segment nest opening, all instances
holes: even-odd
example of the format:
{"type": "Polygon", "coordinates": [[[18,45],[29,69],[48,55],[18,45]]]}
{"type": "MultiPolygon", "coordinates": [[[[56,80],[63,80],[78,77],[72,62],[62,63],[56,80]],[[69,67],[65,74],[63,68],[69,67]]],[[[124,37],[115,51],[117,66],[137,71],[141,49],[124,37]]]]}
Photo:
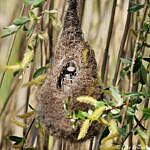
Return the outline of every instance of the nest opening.
{"type": "Polygon", "coordinates": [[[57,84],[57,88],[60,90],[64,89],[63,88],[63,84],[65,80],[68,80],[70,84],[72,84],[74,79],[75,79],[75,78],[77,74],[77,68],[74,62],[71,61],[67,63],[67,64],[63,66],[59,76],[58,79],[57,84]]]}

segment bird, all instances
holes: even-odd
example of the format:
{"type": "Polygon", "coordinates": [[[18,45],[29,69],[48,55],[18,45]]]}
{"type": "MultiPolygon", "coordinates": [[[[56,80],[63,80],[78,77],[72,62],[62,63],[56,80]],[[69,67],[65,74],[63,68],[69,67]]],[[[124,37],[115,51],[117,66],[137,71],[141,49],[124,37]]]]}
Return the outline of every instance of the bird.
{"type": "Polygon", "coordinates": [[[80,140],[77,139],[82,122],[81,122],[75,127],[72,126],[72,122],[70,118],[66,114],[64,107],[66,100],[68,101],[68,106],[67,110],[70,114],[77,110],[86,111],[93,108],[89,104],[85,104],[77,101],[77,97],[85,95],[91,96],[99,101],[100,97],[100,87],[98,81],[97,65],[94,52],[86,41],[85,41],[77,11],[77,7],[78,3],[77,0],[68,0],[68,8],[65,15],[62,30],[59,37],[55,51],[53,64],[52,64],[47,73],[47,78],[39,90],[37,94],[37,99],[38,103],[37,108],[37,115],[39,119],[44,125],[48,131],[50,135],[54,136],[58,138],[67,140],[73,143],[78,142],[84,141],[94,136],[98,133],[99,127],[97,124],[91,125],[86,136],[80,140]]]}

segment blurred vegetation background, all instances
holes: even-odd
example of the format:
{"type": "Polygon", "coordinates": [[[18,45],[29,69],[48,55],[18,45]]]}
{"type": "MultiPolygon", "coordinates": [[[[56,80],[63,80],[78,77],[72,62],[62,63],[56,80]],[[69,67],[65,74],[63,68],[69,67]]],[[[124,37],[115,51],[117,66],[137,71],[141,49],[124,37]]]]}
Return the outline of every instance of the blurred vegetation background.
{"type": "MultiPolygon", "coordinates": [[[[30,41],[24,31],[20,30],[12,35],[5,38],[0,38],[0,113],[0,149],[4,150],[11,149],[11,142],[6,138],[12,134],[21,137],[23,136],[27,138],[26,145],[29,147],[37,147],[37,149],[48,149],[48,144],[50,149],[71,149],[81,150],[96,149],[96,144],[92,145],[90,141],[80,144],[72,145],[48,136],[41,128],[32,127],[32,121],[35,127],[39,125],[34,120],[35,114],[26,114],[26,112],[32,112],[36,107],[37,102],[36,99],[36,93],[39,86],[23,86],[31,80],[35,70],[50,63],[55,50],[56,43],[63,24],[63,19],[66,8],[66,0],[47,0],[44,4],[33,11],[37,16],[41,16],[39,20],[35,22],[33,21],[26,27],[29,28],[33,26],[34,30],[32,34],[39,32],[39,43],[34,46],[34,59],[29,65],[20,72],[14,76],[14,72],[1,69],[3,66],[16,64],[22,60],[26,51],[27,46],[30,41]],[[52,17],[47,18],[42,12],[45,10],[57,10],[57,13],[52,17]],[[15,117],[20,114],[25,114],[30,116],[29,118],[26,116],[18,118],[15,117]],[[26,124],[33,129],[30,130],[24,126],[26,124]]],[[[126,64],[123,63],[120,58],[131,58],[128,60],[132,60],[134,48],[136,47],[136,41],[140,41],[138,35],[141,25],[142,20],[144,17],[144,21],[149,22],[148,11],[145,7],[133,13],[128,11],[131,6],[131,1],[129,0],[79,0],[79,5],[78,10],[84,36],[94,50],[98,66],[98,71],[102,86],[107,87],[112,86],[110,85],[116,86],[123,92],[127,92],[138,91],[139,86],[134,86],[134,82],[137,82],[138,75],[134,75],[132,87],[132,91],[130,91],[130,77],[126,75],[121,81],[120,79],[120,71],[126,64]],[[145,12],[147,14],[143,17],[145,12]]],[[[30,10],[30,6],[24,4],[24,0],[0,0],[0,31],[2,32],[3,28],[11,25],[14,20],[20,16],[27,16],[30,10]]],[[[142,53],[136,53],[136,58],[142,54],[142,58],[149,57],[150,52],[148,46],[142,49],[142,53]]],[[[149,97],[148,95],[139,107],[143,107],[144,104],[147,109],[149,105],[149,97]]],[[[144,85],[148,92],[150,88],[149,74],[147,74],[147,83],[144,85]]],[[[134,0],[133,3],[144,4],[145,0],[134,0]]],[[[149,129],[149,125],[148,121],[144,123],[144,127],[149,129]]],[[[135,146],[139,142],[137,138],[134,139],[135,146]]],[[[147,68],[149,63],[143,62],[144,66],[147,68]]],[[[137,117],[141,118],[142,114],[137,112],[137,117]]],[[[149,43],[149,34],[145,39],[149,43]]]]}

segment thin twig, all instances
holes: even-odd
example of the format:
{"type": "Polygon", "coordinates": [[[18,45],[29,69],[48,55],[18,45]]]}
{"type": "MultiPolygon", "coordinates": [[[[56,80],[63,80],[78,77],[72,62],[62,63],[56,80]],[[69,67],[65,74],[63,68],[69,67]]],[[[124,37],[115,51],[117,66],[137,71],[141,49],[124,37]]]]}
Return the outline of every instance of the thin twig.
{"type": "Polygon", "coordinates": [[[117,0],[114,0],[113,3],[112,9],[111,12],[111,17],[109,27],[107,39],[106,46],[103,59],[102,67],[101,74],[101,78],[103,82],[104,82],[106,71],[106,66],[108,65],[106,65],[108,61],[107,62],[108,57],[109,49],[111,38],[112,33],[114,24],[114,19],[115,15],[116,7],[117,0]]]}
{"type": "Polygon", "coordinates": [[[30,131],[35,121],[35,118],[34,118],[31,123],[24,137],[25,140],[22,145],[21,150],[23,150],[23,148],[27,138],[30,131]]]}
{"type": "MultiPolygon", "coordinates": [[[[120,59],[123,53],[124,48],[126,41],[127,37],[130,24],[131,13],[129,12],[128,11],[126,22],[124,31],[121,42],[119,50],[119,54],[118,55],[116,68],[114,77],[113,81],[113,85],[116,86],[116,82],[118,78],[119,74],[119,72],[121,61],[120,59]]],[[[128,9],[129,9],[131,4],[129,0],[128,9]]]]}

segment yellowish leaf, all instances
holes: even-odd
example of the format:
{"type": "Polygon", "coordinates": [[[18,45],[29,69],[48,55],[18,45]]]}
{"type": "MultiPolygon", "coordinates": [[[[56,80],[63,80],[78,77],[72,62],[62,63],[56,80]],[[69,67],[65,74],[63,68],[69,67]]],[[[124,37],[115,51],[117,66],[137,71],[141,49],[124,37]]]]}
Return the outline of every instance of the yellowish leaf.
{"type": "Polygon", "coordinates": [[[22,86],[28,86],[37,85],[41,85],[46,78],[48,76],[45,74],[41,75],[38,76],[38,77],[34,79],[29,82],[26,83],[22,86]]]}
{"type": "Polygon", "coordinates": [[[25,124],[21,122],[19,122],[16,120],[11,120],[11,122],[18,126],[22,128],[26,128],[29,127],[25,124]]]}
{"type": "Polygon", "coordinates": [[[87,133],[90,126],[90,120],[88,119],[84,121],[82,125],[78,136],[78,140],[82,139],[83,138],[84,138],[87,133]]]}
{"type": "Polygon", "coordinates": [[[17,116],[18,118],[25,119],[30,117],[36,113],[33,111],[30,112],[28,112],[24,114],[18,115],[17,116]]]}
{"type": "Polygon", "coordinates": [[[16,71],[22,69],[22,66],[19,64],[15,64],[17,65],[12,65],[4,66],[0,66],[0,70],[4,71],[2,70],[10,71],[8,70],[12,71],[16,71]]]}
{"type": "Polygon", "coordinates": [[[96,107],[97,103],[97,100],[90,96],[81,96],[77,98],[77,101],[84,103],[89,104],[96,107]]]}

